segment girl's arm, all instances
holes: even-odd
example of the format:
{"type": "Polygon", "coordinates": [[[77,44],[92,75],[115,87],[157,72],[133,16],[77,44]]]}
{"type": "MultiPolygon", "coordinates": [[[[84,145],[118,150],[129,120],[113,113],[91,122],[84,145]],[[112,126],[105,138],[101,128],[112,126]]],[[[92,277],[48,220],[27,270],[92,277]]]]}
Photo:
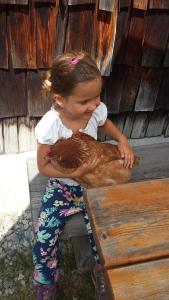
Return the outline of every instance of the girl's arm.
{"type": "Polygon", "coordinates": [[[117,127],[108,119],[107,119],[104,125],[99,127],[99,131],[104,134],[112,138],[117,141],[118,141],[118,147],[121,154],[121,157],[124,158],[124,167],[128,168],[132,168],[134,160],[134,154],[127,140],[127,139],[117,127]]]}
{"type": "Polygon", "coordinates": [[[38,143],[37,150],[37,160],[38,168],[40,173],[45,176],[52,177],[73,178],[80,177],[91,170],[93,170],[96,165],[97,165],[98,161],[98,159],[91,160],[88,164],[84,164],[84,165],[76,169],[74,172],[67,174],[61,172],[54,167],[52,165],[50,162],[46,161],[45,157],[47,152],[49,148],[49,146],[45,144],[42,144],[38,143]]]}

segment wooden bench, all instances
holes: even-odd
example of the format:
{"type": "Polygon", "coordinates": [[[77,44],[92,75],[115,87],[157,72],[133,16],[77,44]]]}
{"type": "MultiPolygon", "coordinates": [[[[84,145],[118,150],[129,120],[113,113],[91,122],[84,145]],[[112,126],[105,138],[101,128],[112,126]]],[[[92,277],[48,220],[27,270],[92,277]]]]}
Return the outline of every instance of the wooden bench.
{"type": "MultiPolygon", "coordinates": [[[[133,170],[133,174],[132,181],[148,180],[147,179],[167,177],[169,173],[169,154],[168,156],[169,143],[165,143],[161,144],[147,145],[134,147],[134,151],[140,158],[140,165],[133,170]]],[[[88,243],[87,234],[86,228],[84,224],[82,214],[73,215],[66,225],[63,234],[63,238],[71,237],[74,248],[76,261],[79,271],[84,271],[92,269],[94,262],[91,253],[90,247],[88,243]]],[[[27,166],[29,183],[30,197],[30,201],[32,214],[32,218],[34,225],[37,219],[39,211],[41,198],[45,190],[47,179],[47,177],[41,176],[37,168],[36,158],[31,158],[27,160],[27,166]]]]}
{"type": "Polygon", "coordinates": [[[112,291],[105,291],[105,295],[110,295],[98,299],[107,300],[111,299],[118,300],[139,300],[143,299],[150,300],[169,300],[169,178],[164,179],[158,179],[118,185],[119,186],[87,190],[85,195],[89,217],[102,264],[105,270],[105,275],[107,279],[107,287],[112,291]]]}

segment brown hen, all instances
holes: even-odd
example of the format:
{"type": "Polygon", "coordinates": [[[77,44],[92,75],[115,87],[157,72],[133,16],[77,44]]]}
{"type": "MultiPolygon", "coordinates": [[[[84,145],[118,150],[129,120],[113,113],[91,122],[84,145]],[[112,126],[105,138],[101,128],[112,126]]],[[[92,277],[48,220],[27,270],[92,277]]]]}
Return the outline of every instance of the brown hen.
{"type": "MultiPolygon", "coordinates": [[[[83,164],[89,162],[96,157],[99,158],[99,161],[95,168],[81,177],[77,177],[76,181],[88,188],[115,185],[115,184],[128,182],[131,176],[131,170],[123,167],[123,160],[121,156],[117,146],[107,143],[102,143],[96,140],[90,136],[82,132],[78,132],[67,139],[61,139],[55,144],[50,146],[49,150],[45,158],[50,161],[53,166],[58,170],[66,174],[70,174],[83,164]]],[[[135,163],[138,163],[138,158],[135,156],[135,163]]]]}

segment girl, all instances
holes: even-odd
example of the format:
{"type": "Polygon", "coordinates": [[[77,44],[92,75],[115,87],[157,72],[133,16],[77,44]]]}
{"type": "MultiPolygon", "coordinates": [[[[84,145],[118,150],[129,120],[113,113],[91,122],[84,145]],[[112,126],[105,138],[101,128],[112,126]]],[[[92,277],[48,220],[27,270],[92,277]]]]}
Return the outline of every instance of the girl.
{"type": "Polygon", "coordinates": [[[37,154],[37,161],[39,170],[41,174],[50,177],[42,202],[40,213],[36,227],[36,233],[35,244],[33,249],[34,271],[34,281],[37,292],[37,300],[51,299],[50,295],[57,286],[59,271],[59,244],[58,240],[65,223],[69,216],[79,212],[83,212],[93,253],[97,264],[99,260],[94,242],[83,199],[83,189],[74,179],[93,169],[97,163],[96,159],[84,165],[68,176],[58,171],[48,162],[44,158],[48,149],[48,145],[54,144],[57,140],[63,137],[68,138],[77,131],[81,131],[86,133],[97,139],[97,129],[103,133],[118,141],[118,145],[121,155],[124,159],[124,167],[131,168],[134,160],[134,155],[129,145],[127,140],[119,130],[107,117],[107,109],[104,103],[100,102],[100,95],[102,87],[102,81],[100,72],[92,58],[87,53],[81,52],[72,52],[60,55],[56,58],[51,69],[49,77],[46,81],[46,87],[53,93],[54,104],[51,109],[45,114],[36,127],[35,131],[38,143],[37,154]]]}

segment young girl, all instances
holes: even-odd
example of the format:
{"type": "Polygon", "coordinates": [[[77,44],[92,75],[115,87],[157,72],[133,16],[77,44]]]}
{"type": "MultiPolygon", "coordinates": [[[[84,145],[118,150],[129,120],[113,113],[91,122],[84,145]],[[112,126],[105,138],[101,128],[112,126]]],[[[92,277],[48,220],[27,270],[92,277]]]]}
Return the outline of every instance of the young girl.
{"type": "Polygon", "coordinates": [[[87,133],[96,139],[98,130],[114,139],[118,141],[118,145],[122,158],[124,158],[124,167],[131,168],[133,164],[134,155],[129,145],[127,140],[117,127],[107,118],[107,109],[104,103],[101,102],[100,97],[102,86],[102,81],[100,72],[92,58],[87,53],[79,52],[72,52],[60,55],[56,58],[50,72],[50,77],[46,81],[46,85],[53,95],[54,103],[50,111],[45,114],[38,124],[35,130],[38,142],[37,155],[38,168],[41,174],[50,177],[42,202],[40,213],[36,227],[36,235],[35,244],[33,249],[34,271],[34,281],[37,292],[37,300],[51,299],[50,295],[57,286],[59,271],[59,237],[69,216],[79,212],[83,212],[85,222],[87,227],[89,238],[96,263],[100,262],[99,261],[88,218],[83,200],[83,188],[74,179],[93,169],[96,165],[97,161],[91,158],[91,162],[80,167],[74,172],[68,176],[58,171],[48,162],[44,158],[48,150],[48,146],[54,143],[61,138],[69,138],[74,133],[79,131],[87,133]]]}

